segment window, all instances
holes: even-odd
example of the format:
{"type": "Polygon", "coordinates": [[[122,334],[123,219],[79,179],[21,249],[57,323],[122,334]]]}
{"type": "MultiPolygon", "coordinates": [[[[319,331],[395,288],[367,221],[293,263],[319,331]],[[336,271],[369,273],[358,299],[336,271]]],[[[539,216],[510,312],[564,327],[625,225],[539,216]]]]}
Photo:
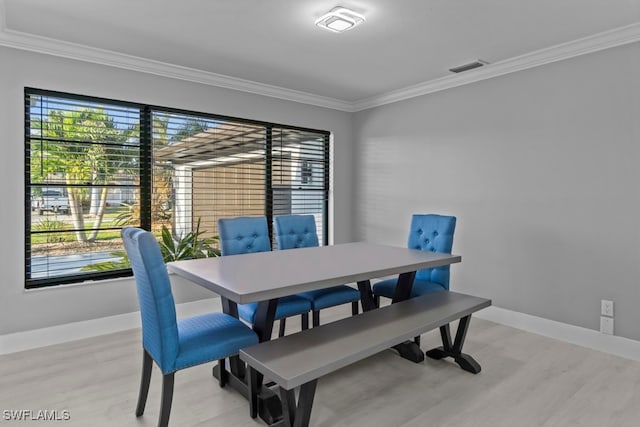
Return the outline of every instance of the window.
{"type": "Polygon", "coordinates": [[[31,288],[132,275],[120,237],[120,230],[126,226],[140,226],[158,235],[166,261],[196,256],[177,250],[174,243],[194,237],[207,246],[195,255],[217,255],[217,219],[222,217],[267,215],[269,225],[274,215],[310,213],[315,216],[321,241],[327,243],[327,212],[329,181],[329,132],[321,131],[145,105],[26,88],[25,93],[25,210],[26,217],[25,262],[26,287],[31,288]]]}

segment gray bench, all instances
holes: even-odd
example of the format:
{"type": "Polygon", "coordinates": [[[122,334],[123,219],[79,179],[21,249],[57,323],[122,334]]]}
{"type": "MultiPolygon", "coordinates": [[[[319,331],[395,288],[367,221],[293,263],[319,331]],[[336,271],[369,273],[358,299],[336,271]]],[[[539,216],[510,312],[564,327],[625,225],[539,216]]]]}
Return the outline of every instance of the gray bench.
{"type": "Polygon", "coordinates": [[[464,369],[473,373],[480,372],[480,367],[475,360],[461,351],[472,313],[491,305],[491,300],[452,292],[441,292],[414,298],[277,339],[240,350],[240,358],[249,365],[248,380],[250,395],[250,413],[253,418],[257,416],[258,393],[263,375],[278,385],[283,409],[283,419],[271,426],[308,426],[317,380],[323,376],[389,348],[395,346],[433,329],[440,328],[443,346],[427,352],[427,356],[437,359],[450,356],[464,369]],[[449,323],[459,319],[459,326],[453,343],[449,331],[449,323]],[[294,391],[298,386],[300,390],[297,404],[294,391]]]}

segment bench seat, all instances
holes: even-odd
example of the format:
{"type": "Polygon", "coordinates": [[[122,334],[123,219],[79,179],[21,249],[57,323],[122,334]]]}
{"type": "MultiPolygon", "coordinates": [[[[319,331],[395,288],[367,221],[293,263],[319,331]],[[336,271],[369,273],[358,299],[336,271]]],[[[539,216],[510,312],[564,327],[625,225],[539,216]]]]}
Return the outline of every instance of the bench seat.
{"type": "Polygon", "coordinates": [[[240,357],[249,367],[272,380],[282,389],[292,391],[297,387],[312,384],[315,391],[315,382],[318,378],[413,338],[423,333],[438,328],[442,330],[444,348],[440,348],[441,357],[451,356],[452,345],[448,332],[448,323],[465,317],[465,330],[459,340],[457,335],[456,340],[458,355],[460,350],[470,315],[475,312],[491,305],[491,300],[453,292],[440,292],[406,300],[274,340],[261,343],[241,350],[240,357]],[[445,326],[448,341],[445,340],[445,326]]]}

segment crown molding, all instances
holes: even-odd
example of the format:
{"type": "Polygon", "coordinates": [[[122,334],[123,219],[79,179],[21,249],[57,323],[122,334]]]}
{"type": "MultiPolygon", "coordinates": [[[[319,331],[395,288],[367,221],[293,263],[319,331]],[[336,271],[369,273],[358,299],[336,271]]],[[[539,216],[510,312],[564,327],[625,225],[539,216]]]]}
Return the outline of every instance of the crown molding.
{"type": "Polygon", "coordinates": [[[4,0],[0,0],[0,33],[1,33],[5,30],[6,26],[6,11],[5,2],[4,0]]]}
{"type": "Polygon", "coordinates": [[[158,61],[15,31],[6,28],[6,24],[4,0],[0,0],[0,45],[12,48],[104,65],[244,92],[347,112],[356,112],[468,84],[611,48],[640,41],[640,22],[525,54],[481,67],[461,74],[450,75],[352,102],[238,78],[158,61]]]}
{"type": "MultiPolygon", "coordinates": [[[[351,112],[352,104],[342,100],[238,78],[158,61],[58,40],[15,31],[0,27],[0,45],[12,48],[77,60],[129,70],[219,87],[316,106],[337,110],[351,112]]],[[[2,4],[0,0],[0,13],[2,4]]]]}
{"type": "Polygon", "coordinates": [[[488,65],[463,73],[443,77],[361,100],[352,103],[352,111],[356,112],[456,87],[500,76],[579,56],[640,41],[640,23],[636,23],[565,43],[532,52],[488,65]]]}

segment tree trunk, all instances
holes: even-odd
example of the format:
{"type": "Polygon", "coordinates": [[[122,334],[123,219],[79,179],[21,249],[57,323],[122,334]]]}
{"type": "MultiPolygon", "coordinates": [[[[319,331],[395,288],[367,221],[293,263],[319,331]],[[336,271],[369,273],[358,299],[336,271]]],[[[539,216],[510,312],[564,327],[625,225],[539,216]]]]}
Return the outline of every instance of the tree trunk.
{"type": "Polygon", "coordinates": [[[94,223],[93,228],[91,234],[87,240],[92,242],[96,240],[104,214],[106,206],[107,196],[107,188],[103,187],[100,193],[99,205],[94,219],[94,223]]]}
{"type": "MultiPolygon", "coordinates": [[[[98,215],[98,212],[101,206],[101,200],[102,192],[100,188],[95,187],[91,188],[90,200],[90,204],[89,215],[94,215],[92,216],[98,215]]],[[[95,181],[95,176],[94,179],[95,181]]]]}
{"type": "Polygon", "coordinates": [[[76,239],[79,242],[87,242],[86,234],[84,230],[84,219],[82,209],[81,194],[76,188],[70,187],[68,190],[68,195],[70,210],[72,221],[73,229],[75,229],[76,239]]]}

